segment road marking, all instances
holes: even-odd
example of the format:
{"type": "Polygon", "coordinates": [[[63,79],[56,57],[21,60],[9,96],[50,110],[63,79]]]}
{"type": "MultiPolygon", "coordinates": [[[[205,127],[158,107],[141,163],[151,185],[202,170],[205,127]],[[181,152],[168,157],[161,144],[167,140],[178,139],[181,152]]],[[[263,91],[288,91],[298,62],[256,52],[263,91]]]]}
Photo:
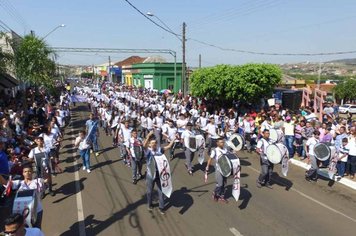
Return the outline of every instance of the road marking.
{"type": "Polygon", "coordinates": [[[230,232],[235,236],[243,236],[238,230],[232,227],[233,228],[229,228],[230,232]]]}
{"type": "MultiPolygon", "coordinates": [[[[356,219],[353,218],[331,207],[325,204],[310,196],[292,187],[289,189],[291,190],[310,200],[327,209],[348,219],[356,223],[356,219]]],[[[256,173],[260,173],[260,171],[250,166],[247,167],[249,168],[256,172],[256,173]]]]}
{"type": "MultiPolygon", "coordinates": [[[[79,236],[86,236],[84,219],[84,215],[82,198],[80,186],[80,180],[79,171],[75,171],[74,175],[75,177],[76,185],[75,183],[76,194],[76,198],[77,210],[79,229],[79,236]]],[[[73,152],[72,155],[74,160],[73,165],[74,168],[76,168],[78,163],[77,164],[76,156],[76,152],[73,152]]],[[[72,122],[71,125],[71,132],[73,137],[75,137],[72,122]]],[[[73,117],[72,115],[72,111],[71,113],[71,117],[73,117]]]]}

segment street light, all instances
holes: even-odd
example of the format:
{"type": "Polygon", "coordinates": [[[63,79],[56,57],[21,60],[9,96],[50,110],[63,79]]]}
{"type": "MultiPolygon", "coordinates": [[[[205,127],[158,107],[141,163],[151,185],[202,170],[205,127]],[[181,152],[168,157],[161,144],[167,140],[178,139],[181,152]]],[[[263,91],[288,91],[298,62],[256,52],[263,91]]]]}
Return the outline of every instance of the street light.
{"type": "MultiPolygon", "coordinates": [[[[182,54],[183,58],[182,63],[182,73],[181,77],[182,85],[182,90],[184,96],[185,94],[185,85],[186,81],[185,74],[185,44],[186,40],[185,35],[185,29],[186,25],[187,24],[183,23],[183,31],[182,38],[177,34],[166,24],[158,17],[152,13],[151,12],[147,12],[146,15],[151,17],[155,17],[159,22],[163,24],[166,28],[167,29],[179,39],[182,44],[183,53],[182,54]]],[[[175,63],[174,71],[175,75],[175,85],[176,83],[176,61],[175,63]]]]}
{"type": "Polygon", "coordinates": [[[170,27],[166,24],[157,16],[150,12],[147,12],[146,15],[152,17],[154,17],[161,23],[170,31],[182,42],[182,39],[176,34],[174,32],[170,27]]]}
{"type": "Polygon", "coordinates": [[[60,24],[62,25],[59,25],[52,30],[43,37],[42,40],[43,40],[51,34],[58,29],[67,26],[64,24],[60,24]]]}

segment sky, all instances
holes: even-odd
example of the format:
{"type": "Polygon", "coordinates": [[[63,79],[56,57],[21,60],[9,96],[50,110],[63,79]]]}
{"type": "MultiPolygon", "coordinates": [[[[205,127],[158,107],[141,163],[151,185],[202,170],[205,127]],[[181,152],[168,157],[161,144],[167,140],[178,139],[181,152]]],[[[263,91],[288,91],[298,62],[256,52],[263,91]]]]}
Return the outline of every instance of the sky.
{"type": "MultiPolygon", "coordinates": [[[[355,50],[356,40],[356,0],[350,0],[181,0],[177,1],[169,0],[131,0],[129,1],[144,13],[151,12],[178,34],[182,34],[182,23],[186,22],[186,56],[188,66],[194,67],[198,66],[200,53],[202,58],[202,66],[212,66],[218,64],[273,63],[290,63],[310,61],[315,62],[322,62],[334,59],[349,58],[355,58],[356,54],[325,56],[283,56],[253,55],[215,48],[193,41],[198,40],[224,48],[273,53],[314,53],[348,51],[355,50]]],[[[157,49],[170,49],[177,52],[178,61],[182,61],[182,44],[180,40],[155,25],[136,11],[124,0],[0,0],[0,20],[20,35],[28,34],[32,30],[41,38],[61,23],[67,26],[58,29],[46,38],[47,43],[54,47],[74,47],[136,49],[144,48],[157,49]]],[[[133,54],[73,53],[58,53],[58,63],[87,65],[104,63],[108,61],[108,55],[114,61],[120,61],[133,54]]],[[[161,55],[169,61],[174,59],[168,55],[161,55]]],[[[160,24],[156,17],[150,18],[160,24]]],[[[134,54],[142,56],[152,56],[145,54],[134,54]]]]}

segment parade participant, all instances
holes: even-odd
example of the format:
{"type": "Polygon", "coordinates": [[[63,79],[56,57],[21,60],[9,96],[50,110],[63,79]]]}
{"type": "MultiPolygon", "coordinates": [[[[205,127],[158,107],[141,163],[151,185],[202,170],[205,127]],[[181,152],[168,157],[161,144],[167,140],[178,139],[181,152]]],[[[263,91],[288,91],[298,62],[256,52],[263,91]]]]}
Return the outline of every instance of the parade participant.
{"type": "Polygon", "coordinates": [[[146,179],[147,193],[147,197],[148,211],[152,211],[153,207],[152,206],[152,194],[155,183],[157,186],[159,201],[159,210],[162,215],[165,214],[164,207],[164,198],[161,187],[161,182],[160,177],[158,172],[158,168],[156,168],[155,172],[151,174],[151,171],[149,167],[154,160],[154,156],[157,155],[162,155],[166,150],[170,149],[174,142],[174,140],[172,141],[166,146],[162,148],[157,145],[157,141],[155,139],[151,139],[154,133],[151,131],[148,135],[144,142],[143,147],[144,145],[144,151],[146,159],[147,167],[146,179]]]}
{"type": "Polygon", "coordinates": [[[119,146],[121,157],[123,160],[125,165],[130,166],[131,164],[129,158],[129,140],[131,137],[131,131],[129,127],[129,120],[125,120],[123,124],[121,124],[121,127],[119,131],[118,130],[119,139],[117,140],[121,140],[117,143],[119,143],[119,146]]]}
{"type": "Polygon", "coordinates": [[[175,140],[174,143],[170,149],[170,159],[172,160],[174,157],[174,152],[176,148],[179,144],[179,139],[178,130],[175,126],[174,128],[174,124],[172,120],[167,120],[168,124],[168,127],[164,130],[163,135],[166,139],[169,144],[172,140],[175,140]],[[178,140],[177,138],[178,136],[178,140]]]}
{"type": "Polygon", "coordinates": [[[91,142],[86,138],[87,133],[83,130],[84,131],[80,131],[79,135],[76,139],[74,144],[76,148],[78,148],[80,156],[81,156],[83,163],[83,170],[87,170],[88,174],[89,173],[91,172],[90,167],[90,144],[87,142],[91,142]]]}
{"type": "Polygon", "coordinates": [[[155,118],[153,120],[153,125],[155,137],[157,141],[157,145],[160,146],[161,146],[162,132],[163,118],[160,111],[158,111],[155,118]]]}
{"type": "Polygon", "coordinates": [[[35,162],[37,175],[37,178],[42,178],[46,180],[48,186],[49,194],[52,196],[56,195],[55,194],[52,189],[52,179],[51,172],[52,172],[50,160],[48,155],[49,151],[49,150],[45,148],[44,143],[44,141],[42,137],[38,137],[34,140],[37,145],[37,147],[32,149],[29,153],[28,155],[28,159],[33,162],[35,162]],[[37,159],[36,156],[40,158],[37,159]]]}
{"type": "Polygon", "coordinates": [[[5,225],[5,230],[4,232],[6,236],[44,236],[43,232],[38,228],[29,228],[25,227],[25,223],[23,215],[16,213],[17,214],[12,214],[6,219],[4,223],[5,225]]]}
{"type": "Polygon", "coordinates": [[[48,155],[52,162],[52,166],[54,167],[53,173],[51,174],[61,173],[63,172],[61,168],[59,166],[59,153],[58,155],[59,149],[59,141],[57,141],[57,139],[56,135],[51,132],[51,128],[50,127],[46,127],[43,134],[38,135],[43,138],[44,142],[44,145],[47,151],[48,149],[49,151],[48,155]]]}
{"type": "Polygon", "coordinates": [[[206,125],[205,130],[207,133],[208,152],[209,155],[211,153],[212,143],[212,138],[218,136],[217,131],[217,125],[216,127],[214,116],[210,116],[209,121],[210,122],[206,125]]]}
{"type": "Polygon", "coordinates": [[[89,117],[89,120],[86,121],[86,134],[87,132],[89,142],[92,144],[92,148],[96,156],[98,156],[100,155],[98,151],[98,141],[99,133],[98,126],[98,122],[93,113],[91,113],[89,117]]]}
{"type": "Polygon", "coordinates": [[[244,133],[244,137],[246,142],[246,147],[249,152],[251,151],[251,137],[253,133],[254,129],[254,123],[250,116],[246,114],[243,120],[241,125],[239,126],[243,129],[244,133]]]}
{"type": "Polygon", "coordinates": [[[184,131],[183,132],[181,136],[181,141],[184,145],[184,149],[186,160],[185,165],[189,174],[189,175],[193,175],[192,162],[195,152],[191,151],[189,147],[189,137],[193,135],[192,128],[193,124],[189,122],[188,122],[186,126],[186,130],[184,131]]]}
{"type": "Polygon", "coordinates": [[[36,190],[37,192],[37,206],[36,210],[37,216],[36,221],[33,226],[34,227],[41,228],[43,212],[43,208],[41,198],[41,194],[44,188],[44,184],[47,181],[42,178],[33,178],[33,174],[32,165],[29,163],[26,164],[24,164],[22,172],[23,178],[23,180],[12,180],[12,189],[20,191],[29,190],[36,190]]]}
{"type": "Polygon", "coordinates": [[[143,144],[142,139],[138,136],[137,129],[136,131],[135,129],[131,131],[131,137],[129,140],[129,147],[131,163],[132,173],[133,184],[137,184],[138,180],[140,180],[142,176],[142,158],[144,154],[143,151],[143,144]]]}
{"type": "Polygon", "coordinates": [[[268,159],[266,153],[267,147],[272,143],[270,139],[269,138],[270,133],[268,129],[264,129],[262,133],[263,134],[262,138],[258,141],[256,148],[256,152],[260,155],[260,158],[261,172],[257,180],[257,187],[260,188],[264,185],[268,188],[272,189],[271,183],[271,179],[274,165],[268,159]]]}
{"type": "Polygon", "coordinates": [[[314,148],[317,143],[319,143],[319,138],[320,132],[318,131],[314,131],[313,134],[313,136],[308,139],[305,146],[306,146],[306,154],[309,159],[311,163],[311,167],[310,168],[306,173],[305,179],[310,182],[311,180],[316,181],[317,181],[318,175],[317,170],[318,172],[318,165],[316,157],[315,158],[314,148]]]}
{"type": "Polygon", "coordinates": [[[207,173],[208,175],[210,165],[213,160],[215,161],[215,170],[216,186],[214,191],[212,195],[213,200],[218,201],[225,202],[223,203],[228,203],[224,196],[225,192],[225,187],[227,179],[227,177],[225,177],[221,174],[219,170],[218,161],[221,156],[222,155],[227,153],[227,149],[224,147],[225,143],[223,138],[219,138],[217,141],[217,147],[212,150],[210,156],[210,157],[207,162],[207,165],[205,171],[205,179],[207,179],[207,173]]]}

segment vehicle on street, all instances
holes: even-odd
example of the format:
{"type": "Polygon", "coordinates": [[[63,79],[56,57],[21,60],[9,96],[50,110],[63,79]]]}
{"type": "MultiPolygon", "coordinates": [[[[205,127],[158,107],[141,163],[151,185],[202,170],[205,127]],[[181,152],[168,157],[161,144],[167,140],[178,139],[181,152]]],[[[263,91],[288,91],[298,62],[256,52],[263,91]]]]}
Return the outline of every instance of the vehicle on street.
{"type": "Polygon", "coordinates": [[[345,104],[339,107],[339,113],[348,114],[346,113],[352,114],[356,114],[356,105],[352,104],[345,104]]]}

